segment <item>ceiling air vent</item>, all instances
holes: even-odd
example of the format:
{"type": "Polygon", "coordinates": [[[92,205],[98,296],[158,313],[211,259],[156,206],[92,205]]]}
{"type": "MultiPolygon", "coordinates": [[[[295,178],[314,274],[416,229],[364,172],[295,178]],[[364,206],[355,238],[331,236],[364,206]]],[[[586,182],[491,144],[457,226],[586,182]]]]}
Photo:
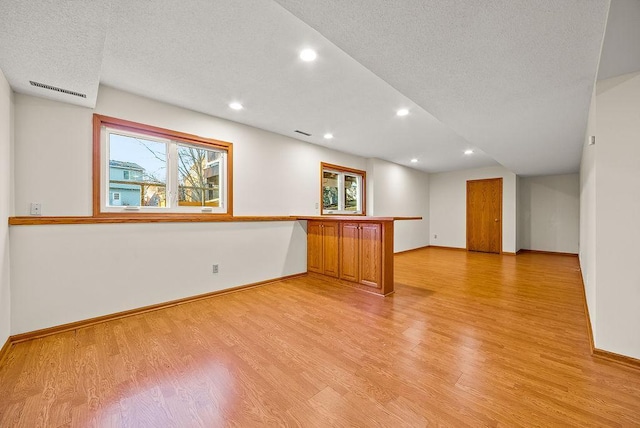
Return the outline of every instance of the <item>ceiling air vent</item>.
{"type": "Polygon", "coordinates": [[[298,130],[293,131],[295,132],[306,136],[311,136],[312,134],[298,130]]]}
{"type": "Polygon", "coordinates": [[[75,96],[83,98],[86,98],[86,94],[84,94],[77,92],[65,89],[60,88],[53,86],[37,82],[31,81],[29,81],[31,85],[37,87],[55,91],[75,96]]]}

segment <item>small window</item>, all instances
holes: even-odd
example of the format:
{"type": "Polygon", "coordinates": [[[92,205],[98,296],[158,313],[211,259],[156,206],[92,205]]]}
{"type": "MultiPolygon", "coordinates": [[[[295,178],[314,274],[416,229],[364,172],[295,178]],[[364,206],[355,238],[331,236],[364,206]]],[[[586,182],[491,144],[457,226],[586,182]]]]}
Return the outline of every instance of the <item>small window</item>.
{"type": "Polygon", "coordinates": [[[111,204],[115,206],[121,205],[121,196],[120,192],[112,192],[111,195],[111,204]]]}
{"type": "Polygon", "coordinates": [[[136,216],[141,214],[192,213],[232,214],[230,168],[232,153],[232,144],[112,118],[94,115],[94,140],[94,167],[100,170],[94,172],[94,210],[99,214],[121,213],[136,216]]]}
{"type": "Polygon", "coordinates": [[[322,214],[348,214],[365,215],[365,205],[364,201],[366,177],[366,172],[359,170],[323,163],[321,163],[321,194],[322,214]]]}

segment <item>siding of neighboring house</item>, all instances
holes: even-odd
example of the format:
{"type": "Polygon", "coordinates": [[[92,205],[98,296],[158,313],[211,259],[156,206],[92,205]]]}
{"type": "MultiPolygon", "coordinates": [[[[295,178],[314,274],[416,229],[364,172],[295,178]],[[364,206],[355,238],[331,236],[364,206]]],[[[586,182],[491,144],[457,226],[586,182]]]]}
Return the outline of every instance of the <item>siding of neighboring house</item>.
{"type": "MultiPolygon", "coordinates": [[[[136,206],[141,205],[141,186],[136,184],[114,183],[110,183],[109,188],[109,205],[136,206]],[[119,193],[120,197],[119,201],[115,200],[114,193],[119,193]]],[[[143,176],[143,169],[115,166],[111,164],[109,174],[110,181],[141,181],[143,176]]]]}

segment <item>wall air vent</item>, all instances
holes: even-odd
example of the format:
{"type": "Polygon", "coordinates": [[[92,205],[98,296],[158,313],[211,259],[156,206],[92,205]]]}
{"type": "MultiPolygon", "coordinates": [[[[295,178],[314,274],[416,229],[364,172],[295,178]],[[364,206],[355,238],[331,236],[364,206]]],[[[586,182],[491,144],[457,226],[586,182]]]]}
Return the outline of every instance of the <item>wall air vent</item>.
{"type": "Polygon", "coordinates": [[[312,134],[298,130],[293,131],[295,132],[306,136],[311,136],[312,134]]]}
{"type": "Polygon", "coordinates": [[[77,92],[65,89],[60,88],[53,86],[37,82],[31,81],[29,81],[31,85],[37,87],[55,91],[75,96],[83,98],[86,98],[86,94],[84,94],[77,92]]]}

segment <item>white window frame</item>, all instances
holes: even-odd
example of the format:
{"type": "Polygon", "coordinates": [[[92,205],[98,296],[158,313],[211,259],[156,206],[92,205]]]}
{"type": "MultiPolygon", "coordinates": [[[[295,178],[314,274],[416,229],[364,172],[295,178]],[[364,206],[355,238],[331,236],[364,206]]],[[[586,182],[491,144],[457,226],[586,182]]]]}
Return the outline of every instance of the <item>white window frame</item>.
{"type": "Polygon", "coordinates": [[[365,215],[364,202],[365,202],[364,193],[366,176],[364,171],[359,171],[338,167],[331,167],[323,163],[321,166],[321,192],[320,196],[321,200],[320,206],[322,215],[365,215]],[[326,172],[334,173],[338,175],[338,209],[334,210],[325,210],[323,200],[324,184],[323,186],[324,174],[326,172]],[[345,180],[345,176],[348,176],[357,178],[357,210],[355,211],[345,210],[346,205],[344,188],[345,180]]]}
{"type": "Polygon", "coordinates": [[[229,181],[230,177],[227,170],[230,151],[220,147],[210,146],[189,141],[184,141],[177,138],[169,138],[147,133],[142,130],[125,130],[118,127],[114,127],[103,124],[100,129],[100,213],[109,215],[118,213],[134,215],[138,213],[155,214],[222,214],[233,215],[229,201],[229,181]],[[127,136],[166,144],[167,149],[166,192],[166,207],[140,206],[120,206],[110,205],[109,194],[109,179],[110,165],[109,146],[108,142],[111,134],[127,136]],[[179,198],[178,145],[183,146],[200,148],[221,153],[221,157],[215,161],[219,163],[220,184],[219,184],[219,207],[205,206],[181,206],[177,203],[179,198]]]}

